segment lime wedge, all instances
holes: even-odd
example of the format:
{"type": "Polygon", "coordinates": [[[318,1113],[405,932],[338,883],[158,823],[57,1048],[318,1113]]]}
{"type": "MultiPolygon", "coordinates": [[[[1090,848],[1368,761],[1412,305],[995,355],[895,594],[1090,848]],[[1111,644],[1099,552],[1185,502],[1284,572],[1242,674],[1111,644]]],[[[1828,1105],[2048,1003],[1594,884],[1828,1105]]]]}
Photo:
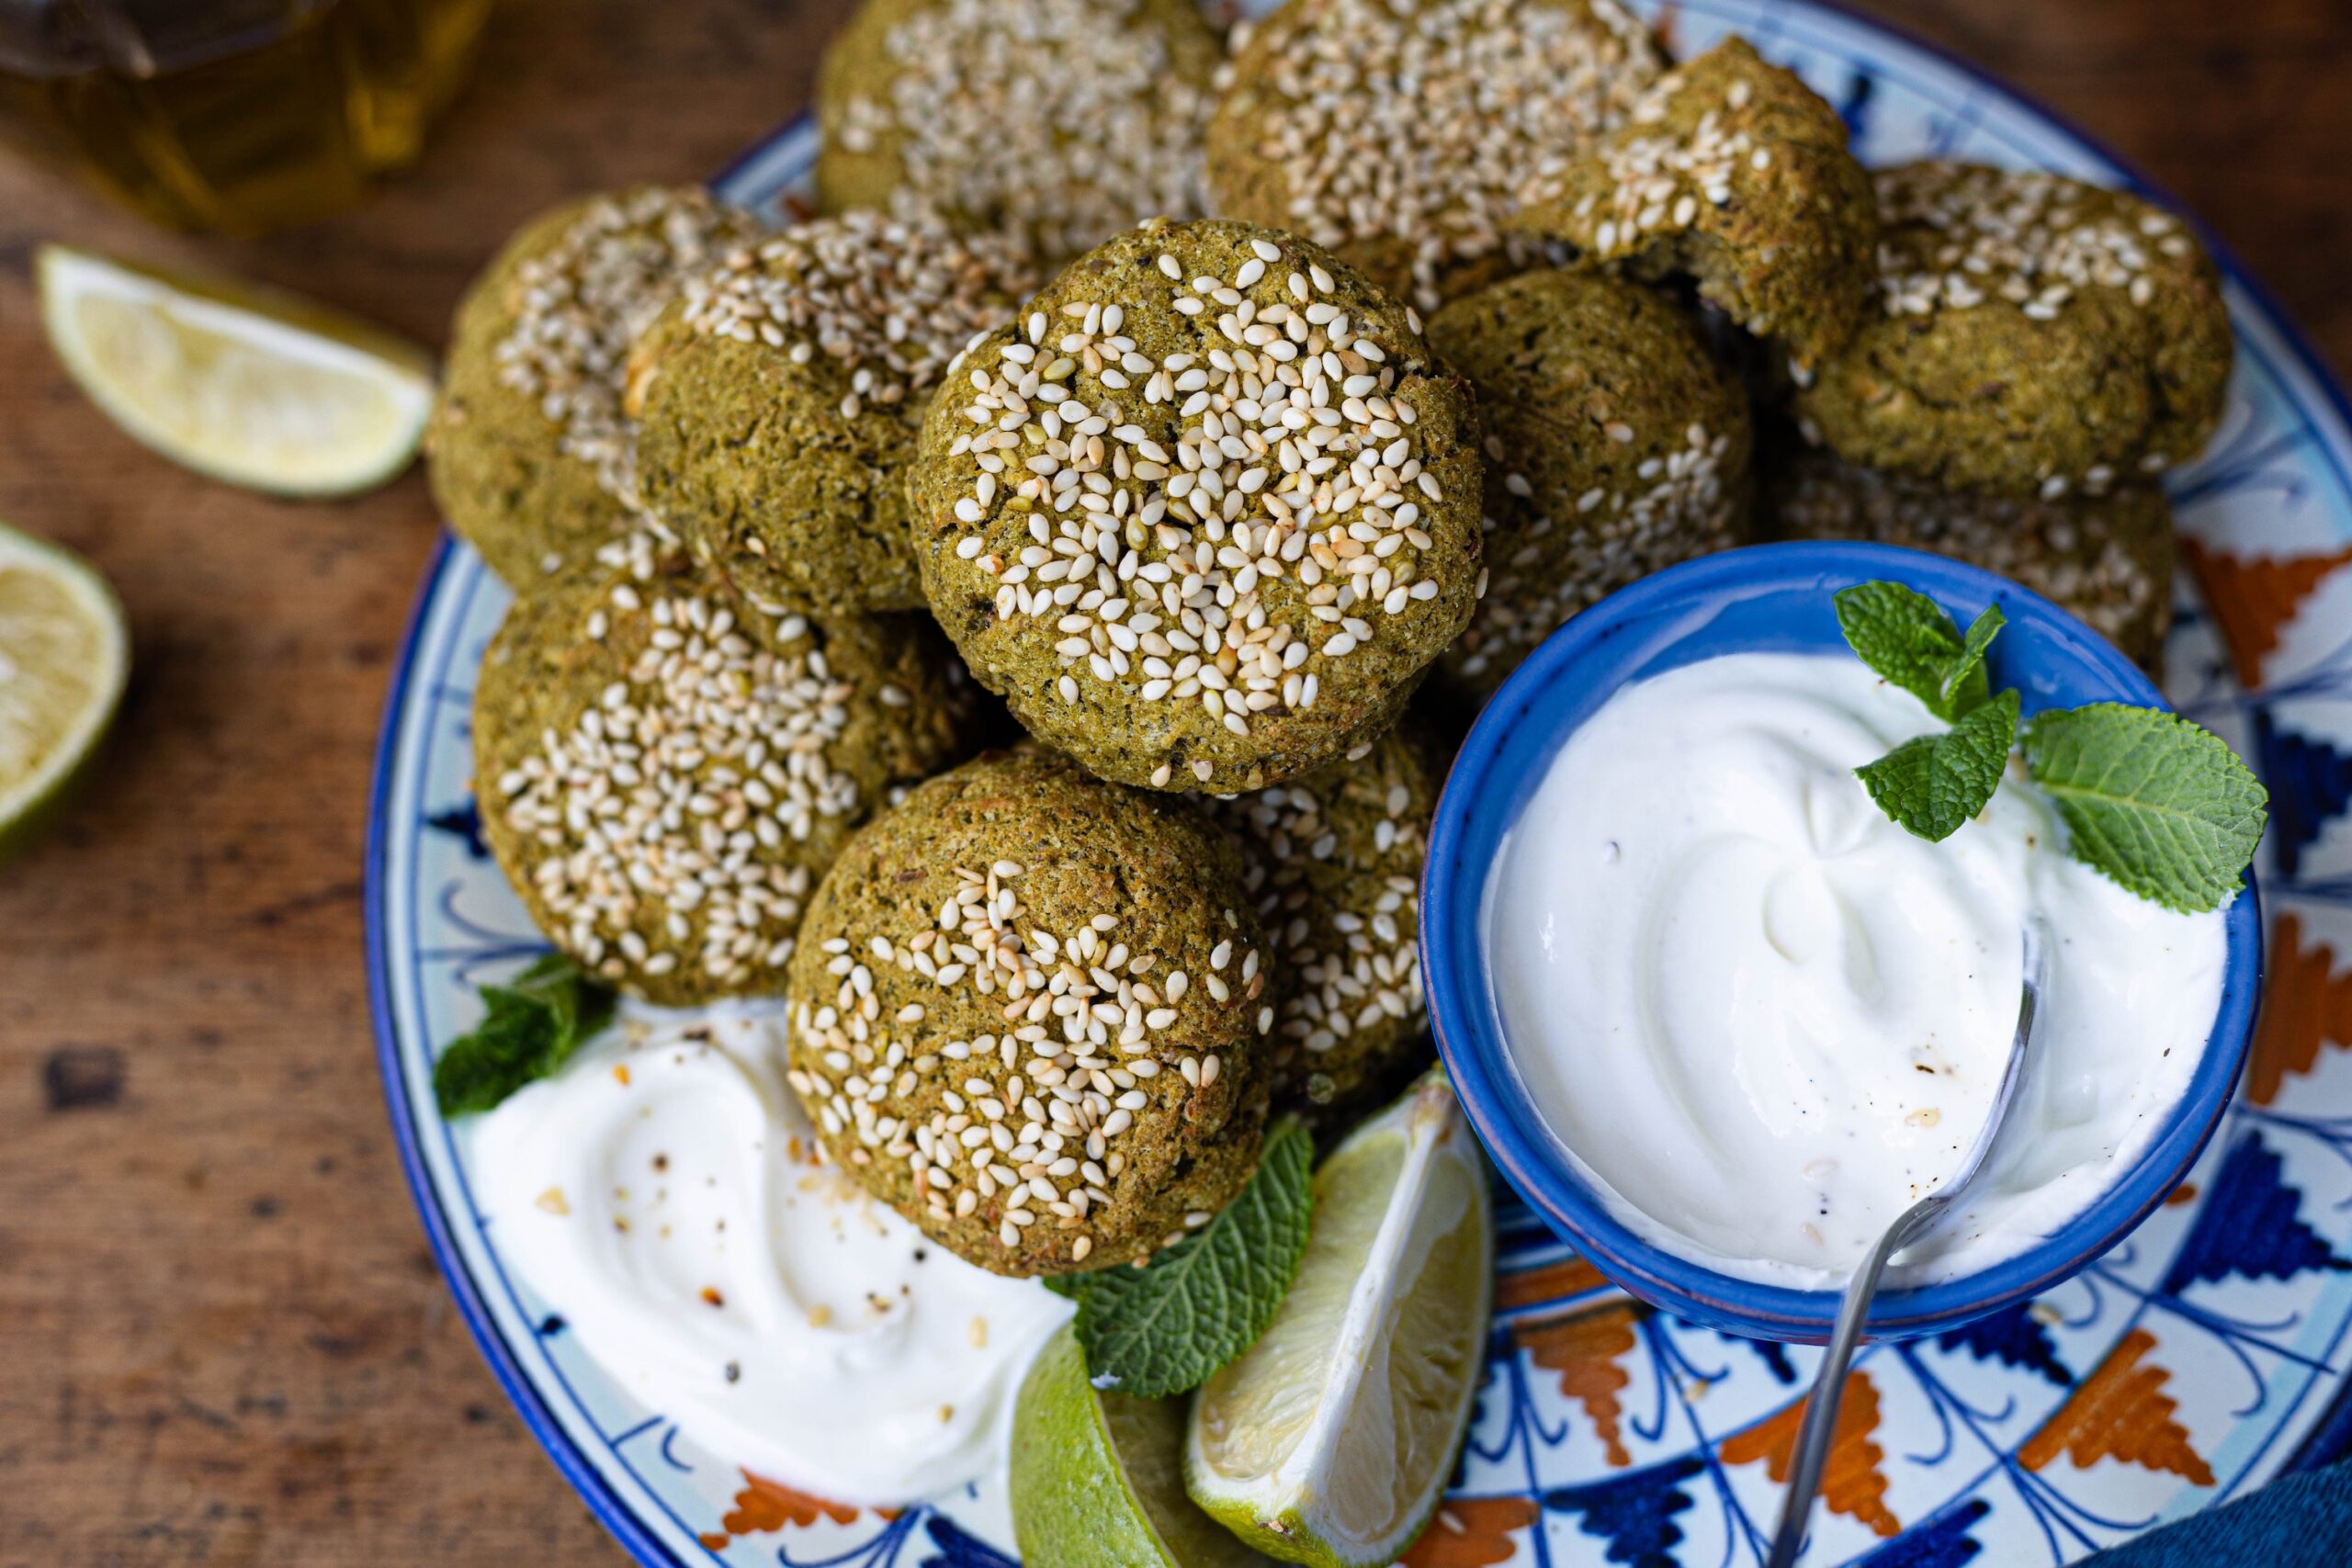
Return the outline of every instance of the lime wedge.
{"type": "Polygon", "coordinates": [[[1185,1409],[1183,1399],[1141,1400],[1092,1388],[1074,1331],[1066,1326],[1040,1353],[1024,1380],[1016,1406],[1011,1461],[1011,1504],[1019,1554],[1033,1568],[1236,1568],[1266,1562],[1196,1508],[1185,1496],[1182,1473],[1185,1409]]]}
{"type": "Polygon", "coordinates": [[[1332,1568],[1373,1568],[1399,1559],[1433,1515],[1464,1437],[1482,1366],[1491,1299],[1493,1226],[1484,1163],[1447,1080],[1434,1071],[1395,1104],[1356,1130],[1316,1173],[1314,1224],[1300,1273],[1270,1329],[1248,1352],[1216,1374],[1195,1395],[1187,1445],[1186,1481],[1194,1502],[1251,1545],[1279,1559],[1332,1568]]]}
{"type": "Polygon", "coordinates": [[[122,611],[111,589],[89,564],[59,547],[0,524],[0,859],[29,839],[92,756],[117,707],[129,672],[129,640],[122,611]]]}
{"type": "Polygon", "coordinates": [[[36,260],[43,322],[51,344],[82,389],[124,431],[174,460],[227,482],[288,496],[334,497],[374,487],[399,473],[415,455],[435,396],[431,361],[422,351],[354,319],[298,300],[220,281],[165,275],[60,246],[46,245],[36,260]]]}

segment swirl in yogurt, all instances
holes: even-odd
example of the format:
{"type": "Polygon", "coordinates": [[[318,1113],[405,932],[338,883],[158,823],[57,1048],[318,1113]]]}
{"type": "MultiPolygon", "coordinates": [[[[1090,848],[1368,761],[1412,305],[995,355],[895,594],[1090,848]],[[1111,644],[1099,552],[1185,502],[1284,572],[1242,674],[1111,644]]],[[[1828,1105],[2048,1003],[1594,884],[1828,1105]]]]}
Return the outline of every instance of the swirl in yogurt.
{"type": "Polygon", "coordinates": [[[833,1501],[885,1506],[954,1488],[1001,1467],[1017,1384],[1038,1347],[1069,1314],[1069,1304],[1034,1281],[989,1275],[937,1247],[828,1165],[781,1073],[783,1035],[767,1013],[717,1009],[699,1021],[616,1029],[551,1078],[525,1088],[479,1122],[472,1134],[472,1181],[504,1260],[562,1315],[589,1355],[617,1382],[723,1460],[833,1501]]]}
{"type": "Polygon", "coordinates": [[[2012,772],[1984,813],[1940,844],[1913,837],[1872,803],[1852,770],[1939,726],[1920,703],[1849,656],[1738,652],[1624,686],[1567,739],[1510,832],[1484,893],[1484,932],[1510,1054],[1541,1117],[1569,1155],[1617,1198],[1621,1218],[1670,1248],[1740,1276],[1803,1287],[1836,1284],[1901,1212],[1948,1178],[1986,1118],[2014,1034],[2029,932],[2048,945],[2028,1099],[1981,1195],[1904,1260],[1910,1281],[1966,1274],[2022,1249],[2086,1206],[2133,1159],[2187,1084],[2217,1014],[2226,953],[2221,914],[2178,915],[2140,899],[2066,853],[2055,814],[2012,772]]]}

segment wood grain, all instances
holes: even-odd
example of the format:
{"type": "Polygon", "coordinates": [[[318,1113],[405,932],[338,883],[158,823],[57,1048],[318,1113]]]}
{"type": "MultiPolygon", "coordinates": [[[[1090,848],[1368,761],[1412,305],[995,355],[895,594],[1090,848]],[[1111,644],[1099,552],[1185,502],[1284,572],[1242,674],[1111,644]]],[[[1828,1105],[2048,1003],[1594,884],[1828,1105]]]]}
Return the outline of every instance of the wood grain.
{"type": "MultiPolygon", "coordinates": [[[[512,0],[494,21],[480,76],[418,171],[357,216],[260,244],[209,243],[157,234],[43,171],[0,160],[0,514],[88,553],[119,585],[137,637],[137,676],[107,768],[56,835],[0,872],[0,1568],[622,1562],[514,1419],[458,1322],[413,1219],[376,1085],[361,954],[360,872],[369,764],[390,661],[436,523],[417,477],[345,505],[276,504],[196,479],[130,444],[78,397],[40,343],[27,272],[32,246],[51,238],[147,258],[206,261],[320,296],[436,343],[463,282],[521,217],[590,186],[703,175],[797,108],[842,0],[512,0]]],[[[2352,234],[2352,12],[2335,0],[1923,0],[1900,19],[2024,86],[2136,161],[2206,218],[2305,323],[2338,370],[2352,368],[2352,299],[2338,281],[2352,234]]]]}

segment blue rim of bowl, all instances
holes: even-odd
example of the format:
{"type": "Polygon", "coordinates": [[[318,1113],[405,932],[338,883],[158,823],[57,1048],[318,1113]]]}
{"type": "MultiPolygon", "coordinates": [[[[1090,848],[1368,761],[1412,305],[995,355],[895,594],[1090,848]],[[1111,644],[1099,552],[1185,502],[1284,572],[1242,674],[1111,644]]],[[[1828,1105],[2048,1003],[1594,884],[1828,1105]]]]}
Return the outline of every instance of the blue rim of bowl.
{"type": "MultiPolygon", "coordinates": [[[[1498,765],[1563,743],[1565,732],[1528,741],[1522,728],[1546,691],[1633,627],[1655,628],[1643,646],[1657,653],[1714,618],[1711,611],[1745,598],[1818,585],[1825,598],[1838,588],[1879,578],[1905,581],[1967,619],[1985,603],[2001,603],[2012,621],[1996,653],[2031,671],[2052,650],[2092,669],[2121,702],[2168,708],[2154,682],[2096,633],[2054,604],[1988,571],[1949,558],[1878,544],[1808,541],[1752,546],[1688,561],[1645,578],[1577,615],[1536,649],[1488,702],[1459,751],[1437,807],[1422,884],[1421,962],[1437,1045],[1481,1143],[1515,1190],[1566,1240],[1623,1289],[1674,1313],[1732,1333],[1770,1339],[1825,1339],[1836,1317],[1838,1295],[1739,1279],[1645,1239],[1611,1211],[1608,1201],[1551,1151],[1552,1139],[1507,1064],[1508,1052],[1482,956],[1480,903],[1492,863],[1486,840],[1499,837],[1535,781],[1522,773],[1499,774],[1498,765]]],[[[2262,942],[2258,894],[2253,874],[2226,912],[2227,958],[2222,998],[2204,1054],[2158,1134],[2119,1179],[2042,1241],[2015,1257],[1955,1280],[1883,1292],[1869,1319],[1872,1336],[1910,1336],[1949,1326],[2038,1293],[2075,1274],[2129,1234],[2186,1176],[2223,1116],[2243,1068],[2261,986],[2262,942]]]]}
{"type": "MultiPolygon", "coordinates": [[[[500,1336],[448,1232],[419,1148],[402,1080],[401,1042],[390,1013],[390,980],[380,916],[390,789],[421,632],[457,545],[445,529],[418,581],[409,622],[394,661],[374,762],[365,850],[363,931],[377,1055],[399,1157],[424,1235],[471,1335],[526,1427],[599,1521],[647,1568],[685,1568],[684,1562],[650,1533],[560,1425],[500,1336]]],[[[2192,223],[2228,280],[2242,290],[2318,397],[2352,427],[2352,397],[2326,366],[2297,320],[2194,212],[2071,117],[1904,24],[1861,11],[1841,0],[1805,0],[1811,8],[1905,48],[2017,106],[2192,223]]],[[[2352,1453],[2352,1386],[2346,1387],[2281,1464],[2280,1475],[2313,1469],[2352,1453]]],[[[714,186],[748,166],[774,142],[798,130],[810,118],[805,110],[786,119],[713,177],[714,186]]]]}

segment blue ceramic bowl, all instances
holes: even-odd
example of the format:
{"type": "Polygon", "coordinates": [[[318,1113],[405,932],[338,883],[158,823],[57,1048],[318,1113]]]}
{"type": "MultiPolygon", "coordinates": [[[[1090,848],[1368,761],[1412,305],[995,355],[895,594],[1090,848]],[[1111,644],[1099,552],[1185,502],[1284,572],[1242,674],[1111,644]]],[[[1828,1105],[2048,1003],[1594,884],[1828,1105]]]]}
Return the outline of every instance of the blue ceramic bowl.
{"type": "MultiPolygon", "coordinates": [[[[2150,680],[2075,616],[2005,579],[1951,559],[1876,544],[1798,542],[1759,546],[1711,556],[1654,574],[1575,616],[1509,678],[1478,718],[1453,765],[1437,808],[1424,881],[1421,937],[1428,999],[1441,1053],[1476,1130],[1506,1179],[1562,1237],[1623,1289],[1668,1311],[1733,1334],[1782,1340],[1824,1340],[1836,1318],[1837,1295],[1737,1279],[1652,1244],[1612,1215],[1601,1194],[1564,1158],[1509,1060],[1480,932],[1481,899],[1500,843],[1567,737],[1623,683],[1733,651],[1844,651],[1832,597],[1837,590],[1878,579],[1904,582],[1938,602],[1963,626],[1996,602],[2009,621],[1989,659],[1996,685],[2018,688],[2025,713],[2101,701],[2165,706],[2150,680]]],[[[2130,1232],[2186,1175],[2221,1117],[2243,1066],[2261,979],[2260,925],[2252,878],[2226,912],[2228,960],[2217,1021],[2188,1088],[2138,1157],[2097,1201],[2032,1247],[1970,1276],[1880,1294],[1868,1322],[1874,1337],[1936,1331],[2044,1291],[2076,1272],[2130,1232]]]]}

